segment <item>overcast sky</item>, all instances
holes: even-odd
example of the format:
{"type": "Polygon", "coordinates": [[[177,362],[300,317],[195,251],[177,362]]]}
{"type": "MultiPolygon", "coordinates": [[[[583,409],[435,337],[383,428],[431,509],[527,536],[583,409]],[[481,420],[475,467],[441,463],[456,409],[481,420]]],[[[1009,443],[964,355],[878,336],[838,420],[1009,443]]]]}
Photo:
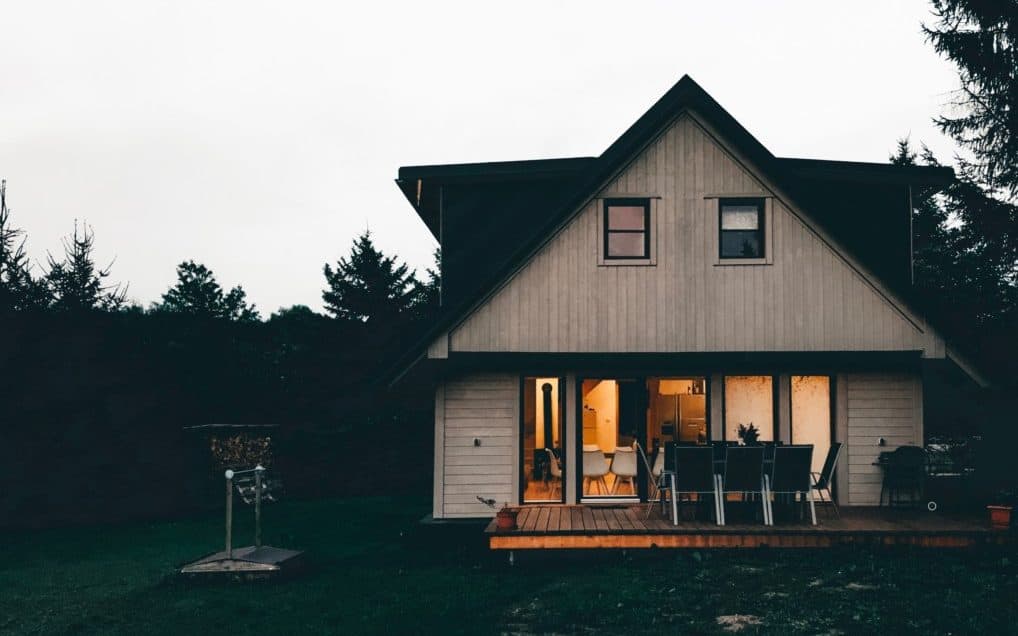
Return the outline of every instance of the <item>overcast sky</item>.
{"type": "Polygon", "coordinates": [[[393,183],[400,165],[598,155],[676,81],[687,72],[771,151],[781,156],[884,162],[898,137],[910,134],[950,161],[955,149],[930,123],[957,84],[956,72],[923,41],[919,23],[931,20],[927,1],[914,0],[852,2],[436,2],[142,2],[39,2],[0,0],[0,176],[7,178],[14,223],[28,231],[30,254],[41,263],[80,218],[94,227],[100,260],[115,259],[114,277],[129,282],[131,299],[148,306],[173,282],[175,264],[190,258],[207,264],[225,287],[241,284],[264,315],[292,303],[321,308],[322,265],[348,252],[352,238],[369,226],[381,248],[420,268],[429,265],[435,242],[393,183]]]}

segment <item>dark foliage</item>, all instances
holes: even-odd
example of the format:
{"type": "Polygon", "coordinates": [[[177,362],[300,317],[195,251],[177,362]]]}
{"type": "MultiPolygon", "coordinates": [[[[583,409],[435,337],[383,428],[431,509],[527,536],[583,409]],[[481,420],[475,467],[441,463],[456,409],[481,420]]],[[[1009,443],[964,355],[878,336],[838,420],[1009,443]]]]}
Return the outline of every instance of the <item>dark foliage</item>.
{"type": "MultiPolygon", "coordinates": [[[[39,310],[1,311],[0,384],[0,483],[18,485],[0,490],[0,526],[76,523],[179,515],[182,511],[221,506],[221,477],[214,473],[209,436],[184,427],[214,423],[272,424],[273,468],[291,498],[337,493],[426,492],[430,486],[431,452],[429,396],[388,392],[377,381],[378,373],[392,363],[392,355],[419,333],[427,305],[374,295],[369,320],[325,317],[302,305],[280,310],[262,323],[239,287],[225,293],[207,268],[188,260],[178,268],[178,281],[150,313],[134,307],[116,312],[123,292],[104,283],[108,270],[98,271],[92,263],[92,232],[87,229],[68,240],[65,260],[51,265],[49,281],[56,300],[39,310]]],[[[364,271],[407,270],[373,248],[350,259],[364,271]]],[[[413,277],[403,273],[409,298],[424,296],[413,277]]]]}
{"type": "Polygon", "coordinates": [[[23,230],[13,227],[6,197],[6,179],[0,182],[0,312],[33,310],[44,307],[49,302],[45,283],[32,275],[28,256],[25,250],[26,237],[23,230]]]}
{"type": "Polygon", "coordinates": [[[328,263],[324,267],[324,273],[328,287],[323,292],[322,297],[327,311],[337,318],[346,320],[378,324],[391,324],[411,315],[415,307],[421,303],[421,286],[414,275],[405,264],[398,263],[394,257],[385,256],[374,245],[369,232],[364,232],[355,242],[349,257],[340,258],[334,270],[328,263]]]}
{"type": "Polygon", "coordinates": [[[974,161],[963,168],[971,168],[971,177],[983,183],[992,191],[1000,191],[1013,198],[1018,196],[1018,52],[1014,49],[1018,38],[1018,2],[1010,0],[932,0],[933,12],[937,19],[934,25],[924,25],[924,32],[936,51],[957,65],[961,83],[960,94],[954,105],[955,112],[936,119],[940,127],[973,155],[974,161]]]}
{"type": "MultiPolygon", "coordinates": [[[[1008,245],[1018,246],[1018,241],[1008,237],[1018,237],[1018,206],[996,199],[964,173],[940,195],[913,191],[913,219],[915,254],[915,293],[931,321],[946,333],[951,343],[977,362],[1000,384],[1012,387],[1018,380],[1018,270],[1018,255],[1008,245]]],[[[907,140],[901,140],[890,162],[900,165],[940,165],[932,153],[924,147],[919,157],[907,140]]]]}
{"type": "Polygon", "coordinates": [[[153,306],[154,311],[189,314],[197,317],[214,318],[247,322],[259,320],[259,315],[254,306],[246,303],[246,294],[241,286],[235,286],[226,293],[216,280],[212,271],[202,264],[189,260],[177,265],[177,283],[162,296],[162,302],[153,306]]]}
{"type": "Polygon", "coordinates": [[[92,312],[72,319],[59,313],[21,313],[0,316],[0,332],[6,343],[0,350],[0,412],[4,441],[0,446],[0,483],[18,485],[0,492],[0,526],[89,522],[179,515],[182,511],[221,506],[221,479],[213,472],[207,437],[183,427],[211,423],[276,424],[272,441],[277,472],[291,497],[339,493],[428,490],[431,460],[426,397],[381,394],[363,372],[373,352],[358,347],[357,326],[319,316],[294,313],[262,323],[241,323],[174,313],[92,312]]]}
{"type": "Polygon", "coordinates": [[[78,313],[98,310],[105,311],[116,310],[123,306],[127,290],[126,286],[105,282],[110,277],[112,264],[104,268],[97,267],[94,260],[94,233],[88,225],[83,223],[80,229],[76,220],[73,235],[63,238],[64,255],[61,261],[56,259],[50,254],[48,258],[49,270],[45,277],[51,307],[58,312],[78,313]]]}

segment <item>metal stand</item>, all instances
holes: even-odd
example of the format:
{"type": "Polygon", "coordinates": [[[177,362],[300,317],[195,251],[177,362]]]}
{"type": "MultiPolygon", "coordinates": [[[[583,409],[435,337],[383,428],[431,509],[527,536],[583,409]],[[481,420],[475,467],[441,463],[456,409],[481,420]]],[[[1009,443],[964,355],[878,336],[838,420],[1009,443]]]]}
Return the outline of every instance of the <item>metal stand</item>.
{"type": "Polygon", "coordinates": [[[256,548],[261,547],[261,503],[263,492],[263,474],[266,469],[259,464],[255,468],[241,471],[225,470],[226,486],[226,525],[225,552],[228,558],[232,558],[233,496],[234,477],[239,475],[253,473],[255,478],[254,494],[255,532],[254,544],[256,548]]]}
{"type": "Polygon", "coordinates": [[[237,471],[225,470],[226,492],[225,547],[223,551],[206,556],[183,567],[180,572],[186,575],[217,575],[242,576],[246,578],[263,578],[277,574],[284,568],[290,571],[299,569],[303,560],[303,552],[262,545],[261,517],[262,499],[272,502],[276,499],[270,491],[271,483],[264,478],[265,468],[259,465],[252,469],[237,471]],[[254,545],[235,548],[233,544],[233,513],[235,488],[244,503],[253,504],[255,520],[254,545]],[[233,480],[236,476],[253,474],[253,485],[238,484],[233,480]]]}

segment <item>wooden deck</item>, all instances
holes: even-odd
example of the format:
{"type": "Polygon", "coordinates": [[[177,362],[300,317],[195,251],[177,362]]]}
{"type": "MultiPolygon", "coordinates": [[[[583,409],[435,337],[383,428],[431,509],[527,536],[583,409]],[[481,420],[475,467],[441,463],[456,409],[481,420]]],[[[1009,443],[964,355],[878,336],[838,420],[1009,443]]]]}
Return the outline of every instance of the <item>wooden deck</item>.
{"type": "Polygon", "coordinates": [[[979,545],[999,545],[1015,543],[1013,532],[991,530],[985,517],[953,516],[919,510],[876,508],[842,508],[842,519],[829,518],[827,510],[818,510],[818,526],[807,523],[781,523],[768,527],[758,523],[730,523],[722,527],[708,521],[682,521],[676,526],[654,510],[647,519],[647,505],[532,505],[520,507],[516,531],[498,532],[493,521],[485,529],[491,550],[569,549],[704,548],[737,548],[780,547],[814,548],[844,545],[905,545],[927,547],[969,547],[979,545]]]}

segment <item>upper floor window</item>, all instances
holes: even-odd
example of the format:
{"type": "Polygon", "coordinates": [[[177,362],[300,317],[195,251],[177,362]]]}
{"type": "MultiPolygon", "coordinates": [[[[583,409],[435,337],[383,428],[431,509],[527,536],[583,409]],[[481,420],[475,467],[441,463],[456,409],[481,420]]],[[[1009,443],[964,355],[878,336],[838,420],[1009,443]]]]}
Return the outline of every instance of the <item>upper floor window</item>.
{"type": "Polygon", "coordinates": [[[721,259],[756,259],[765,257],[764,210],[764,199],[720,199],[720,210],[719,255],[721,259]]]}
{"type": "Polygon", "coordinates": [[[651,242],[650,203],[648,199],[606,199],[604,205],[604,256],[605,260],[626,259],[649,259],[651,242]]]}

